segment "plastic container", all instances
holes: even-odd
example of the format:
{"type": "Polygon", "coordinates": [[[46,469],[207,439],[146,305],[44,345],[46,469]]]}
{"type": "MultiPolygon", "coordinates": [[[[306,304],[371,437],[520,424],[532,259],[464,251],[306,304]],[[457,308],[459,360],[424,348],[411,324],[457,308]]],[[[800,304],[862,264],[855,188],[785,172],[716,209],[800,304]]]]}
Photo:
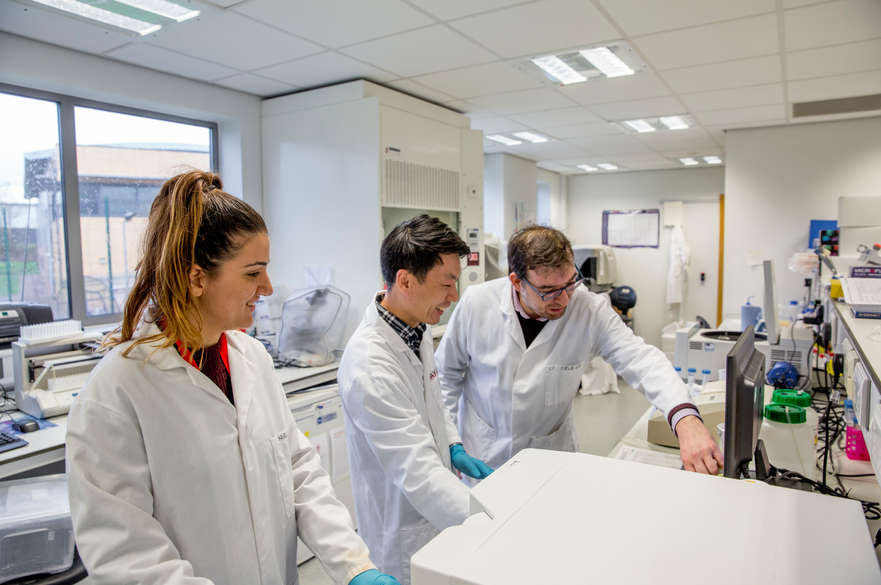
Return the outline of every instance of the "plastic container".
{"type": "Polygon", "coordinates": [[[757,305],[752,305],[749,299],[753,297],[748,297],[746,303],[741,306],[741,330],[746,330],[750,325],[757,326],[759,322],[761,314],[761,307],[757,305]]]}
{"type": "Polygon", "coordinates": [[[707,384],[710,380],[711,373],[712,373],[710,369],[702,369],[701,374],[701,389],[705,388],[707,384]]]}
{"type": "Polygon", "coordinates": [[[859,427],[853,407],[853,403],[851,399],[846,399],[844,403],[844,416],[846,424],[846,436],[845,453],[848,459],[866,461],[870,460],[868,451],[863,434],[859,427]]]}
{"type": "Polygon", "coordinates": [[[696,385],[695,381],[696,377],[696,368],[688,368],[687,373],[687,382],[688,392],[691,399],[694,400],[696,395],[700,393],[700,388],[696,385]]]}
{"type": "Polygon", "coordinates": [[[770,403],[765,406],[764,417],[760,433],[766,448],[770,462],[776,467],[798,472],[811,479],[816,479],[816,455],[815,437],[816,417],[812,417],[809,423],[808,410],[796,405],[770,403]]]}
{"type": "Polygon", "coordinates": [[[57,573],[68,569],[72,565],[74,552],[74,538],[68,500],[67,480],[63,474],[28,479],[0,482],[0,584],[29,575],[45,573],[57,573]]]}
{"type": "Polygon", "coordinates": [[[771,402],[778,404],[786,404],[801,407],[807,409],[811,404],[811,395],[807,392],[802,390],[784,389],[775,389],[772,396],[771,402]]]}
{"type": "Polygon", "coordinates": [[[678,366],[675,366],[674,369],[678,377],[684,381],[686,381],[685,380],[682,373],[682,368],[678,366]]]}

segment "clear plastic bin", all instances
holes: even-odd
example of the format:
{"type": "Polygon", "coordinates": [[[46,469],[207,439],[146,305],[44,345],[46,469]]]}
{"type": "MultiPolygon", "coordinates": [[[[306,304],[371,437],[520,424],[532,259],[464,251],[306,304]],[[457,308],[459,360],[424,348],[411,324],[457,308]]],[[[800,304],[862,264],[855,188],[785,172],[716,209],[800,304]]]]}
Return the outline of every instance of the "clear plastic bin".
{"type": "Polygon", "coordinates": [[[67,480],[63,474],[28,479],[0,482],[0,583],[31,575],[45,573],[57,573],[68,569],[72,565],[74,553],[74,538],[68,498],[67,480]]]}

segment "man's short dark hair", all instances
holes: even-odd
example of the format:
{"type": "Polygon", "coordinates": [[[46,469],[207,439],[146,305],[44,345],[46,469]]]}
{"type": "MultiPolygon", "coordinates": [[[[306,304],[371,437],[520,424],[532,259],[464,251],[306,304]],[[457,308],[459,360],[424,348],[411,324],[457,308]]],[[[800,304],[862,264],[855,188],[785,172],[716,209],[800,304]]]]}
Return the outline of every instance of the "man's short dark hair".
{"type": "Polygon", "coordinates": [[[571,245],[567,237],[560,231],[552,228],[543,226],[532,225],[521,229],[513,234],[508,243],[508,261],[509,269],[521,279],[526,278],[527,272],[541,267],[558,268],[575,263],[571,245]]]}
{"type": "Polygon", "coordinates": [[[461,258],[469,253],[470,249],[454,230],[437,218],[423,214],[398,224],[381,243],[381,268],[384,281],[390,289],[394,284],[398,270],[404,269],[415,276],[419,282],[423,281],[427,274],[435,265],[441,263],[441,255],[454,254],[461,258]]]}

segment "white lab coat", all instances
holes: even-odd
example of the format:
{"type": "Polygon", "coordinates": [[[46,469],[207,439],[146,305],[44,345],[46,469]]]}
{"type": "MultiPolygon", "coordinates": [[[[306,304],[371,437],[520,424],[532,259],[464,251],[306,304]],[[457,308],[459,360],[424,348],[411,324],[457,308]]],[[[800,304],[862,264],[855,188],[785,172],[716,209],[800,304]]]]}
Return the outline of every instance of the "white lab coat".
{"type": "Polygon", "coordinates": [[[420,349],[421,361],[392,328],[380,316],[372,299],[360,326],[347,343],[338,374],[346,423],[345,428],[359,532],[368,544],[372,559],[379,569],[396,577],[404,585],[410,582],[410,556],[444,528],[464,522],[469,510],[469,489],[452,473],[449,445],[460,441],[455,426],[444,411],[434,360],[431,333],[426,331],[420,349]]]}
{"type": "MultiPolygon", "coordinates": [[[[341,585],[371,567],[366,546],[354,531],[348,512],[335,496],[327,474],[322,470],[317,452],[296,427],[270,357],[260,343],[241,332],[227,332],[229,362],[235,407],[212,381],[182,359],[174,346],[163,349],[145,344],[135,346],[126,358],[118,346],[100,361],[70,411],[66,446],[70,501],[77,546],[94,584],[193,585],[291,585],[297,583],[296,547],[298,534],[324,564],[334,581],[341,585]]],[[[159,332],[155,324],[142,324],[139,336],[159,332]]]]}
{"type": "Polygon", "coordinates": [[[607,297],[589,292],[586,287],[579,287],[572,294],[564,316],[548,322],[527,350],[512,299],[512,285],[506,276],[467,289],[454,311],[436,354],[445,405],[457,421],[465,450],[496,468],[526,447],[571,451],[576,448],[572,415],[573,403],[584,368],[596,356],[601,356],[632,386],[642,392],[664,414],[677,405],[689,401],[687,389],[662,352],[635,336],[611,307],[607,297]]]}
{"type": "Polygon", "coordinates": [[[684,299],[684,288],[687,269],[690,259],[690,250],[681,226],[677,225],[672,228],[670,240],[669,257],[666,288],[666,302],[670,304],[677,303],[682,303],[684,299]]]}

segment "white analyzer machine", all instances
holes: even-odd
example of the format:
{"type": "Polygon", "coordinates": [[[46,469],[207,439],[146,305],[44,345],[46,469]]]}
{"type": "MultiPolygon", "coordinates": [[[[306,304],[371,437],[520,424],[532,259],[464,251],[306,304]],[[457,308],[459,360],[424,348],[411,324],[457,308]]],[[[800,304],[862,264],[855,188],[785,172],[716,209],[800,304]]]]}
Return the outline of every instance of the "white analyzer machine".
{"type": "Polygon", "coordinates": [[[595,583],[703,585],[774,583],[779,585],[862,584],[881,582],[881,574],[860,502],[759,483],[698,474],[622,460],[575,453],[527,449],[516,455],[471,491],[471,515],[462,525],[447,528],[414,555],[411,562],[411,585],[476,585],[591,584],[595,583]]]}

